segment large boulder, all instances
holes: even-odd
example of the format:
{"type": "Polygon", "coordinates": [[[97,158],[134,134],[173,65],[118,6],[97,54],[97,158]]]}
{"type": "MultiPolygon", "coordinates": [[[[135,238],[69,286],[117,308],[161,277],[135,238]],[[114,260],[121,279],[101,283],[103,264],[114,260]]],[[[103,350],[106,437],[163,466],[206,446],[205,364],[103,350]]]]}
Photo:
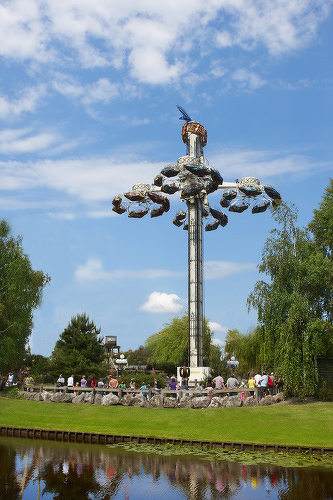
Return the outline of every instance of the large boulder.
{"type": "Polygon", "coordinates": [[[163,408],[164,406],[164,396],[160,395],[162,394],[159,394],[155,395],[150,399],[149,403],[152,408],[163,408]]]}
{"type": "Polygon", "coordinates": [[[78,395],[76,395],[74,396],[72,402],[72,403],[77,404],[85,404],[85,395],[86,394],[82,393],[78,395]]]}
{"type": "Polygon", "coordinates": [[[272,405],[273,403],[273,397],[270,395],[268,395],[264,397],[259,401],[259,405],[261,406],[272,405]]]}
{"type": "Polygon", "coordinates": [[[124,406],[132,406],[133,394],[127,393],[125,393],[123,397],[120,400],[120,404],[124,406]]]}
{"type": "Polygon", "coordinates": [[[50,399],[51,402],[62,403],[71,403],[73,399],[73,396],[74,395],[61,392],[57,392],[53,394],[52,395],[50,399]]]}
{"type": "Polygon", "coordinates": [[[32,398],[33,393],[32,393],[25,391],[20,391],[19,394],[21,396],[28,400],[31,400],[32,398]]]}
{"type": "Polygon", "coordinates": [[[102,395],[98,393],[99,394],[95,394],[94,403],[94,405],[101,405],[102,403],[102,395]]]}
{"type": "Polygon", "coordinates": [[[132,402],[131,406],[140,407],[149,407],[149,403],[145,396],[144,396],[140,393],[132,397],[132,402]]]}
{"type": "Polygon", "coordinates": [[[206,408],[209,406],[210,402],[210,398],[206,396],[202,396],[204,397],[196,397],[192,398],[192,402],[194,410],[195,409],[199,409],[206,408]]]}
{"type": "Polygon", "coordinates": [[[164,407],[167,408],[177,408],[178,406],[178,402],[177,398],[169,397],[165,397],[164,400],[164,407]]]}
{"type": "Polygon", "coordinates": [[[20,391],[19,394],[28,400],[39,401],[44,401],[42,394],[38,392],[32,392],[24,391],[20,391]]]}
{"type": "Polygon", "coordinates": [[[185,396],[186,397],[182,397],[179,401],[179,408],[193,408],[193,401],[191,397],[185,396]]]}
{"type": "Polygon", "coordinates": [[[278,403],[284,401],[284,397],[283,392],[281,392],[275,395],[273,395],[273,403],[278,403]]]}
{"type": "Polygon", "coordinates": [[[101,404],[105,406],[110,406],[119,404],[119,397],[111,393],[109,393],[101,398],[101,404]]]}
{"type": "Polygon", "coordinates": [[[44,401],[42,394],[39,392],[34,392],[30,394],[32,395],[31,400],[38,401],[44,401]]]}
{"type": "Polygon", "coordinates": [[[226,407],[239,407],[242,405],[242,401],[240,397],[238,396],[230,396],[227,401],[226,403],[226,407]]]}
{"type": "Polygon", "coordinates": [[[44,391],[46,390],[42,391],[41,396],[42,396],[42,400],[46,402],[50,402],[51,400],[52,395],[53,393],[48,391],[44,391]]]}
{"type": "Polygon", "coordinates": [[[213,397],[210,402],[209,407],[210,408],[224,408],[226,407],[226,403],[228,399],[228,396],[224,396],[226,397],[213,397]]]}
{"type": "Polygon", "coordinates": [[[245,398],[243,406],[257,406],[257,400],[255,399],[251,396],[245,398]]]}

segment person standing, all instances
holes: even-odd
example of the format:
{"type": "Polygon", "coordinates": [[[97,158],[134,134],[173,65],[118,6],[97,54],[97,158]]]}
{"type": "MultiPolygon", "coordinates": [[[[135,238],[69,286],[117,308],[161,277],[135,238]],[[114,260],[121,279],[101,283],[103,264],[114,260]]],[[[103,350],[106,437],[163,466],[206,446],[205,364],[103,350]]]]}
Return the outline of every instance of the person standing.
{"type": "MultiPolygon", "coordinates": [[[[171,391],[175,391],[179,389],[178,383],[175,378],[176,377],[172,377],[170,383],[169,381],[168,386],[171,391]]],[[[175,394],[170,395],[174,398],[177,398],[177,395],[175,394]]]]}
{"type": "MultiPolygon", "coordinates": [[[[81,386],[81,388],[85,389],[87,385],[87,381],[85,377],[85,375],[83,375],[81,381],[80,380],[81,386]]],[[[84,392],[83,390],[82,392],[84,392]]]]}
{"type": "MultiPolygon", "coordinates": [[[[235,377],[233,373],[232,372],[231,378],[230,376],[227,380],[227,388],[232,390],[238,388],[238,381],[235,377]]],[[[235,392],[231,392],[230,391],[229,396],[234,396],[238,394],[235,392]]]]}
{"type": "Polygon", "coordinates": [[[25,381],[25,383],[27,387],[27,392],[33,392],[34,379],[33,378],[31,375],[28,375],[25,381]]]}
{"type": "MultiPolygon", "coordinates": [[[[109,387],[113,389],[117,389],[118,387],[118,383],[117,379],[115,379],[111,374],[111,377],[109,381],[109,387]]],[[[114,392],[111,394],[118,395],[118,390],[117,392],[114,392]]]]}
{"type": "MultiPolygon", "coordinates": [[[[143,382],[141,388],[141,390],[146,390],[146,386],[145,382],[143,382]]],[[[147,397],[147,393],[146,392],[142,392],[142,396],[145,398],[147,397]]]]}
{"type": "MultiPolygon", "coordinates": [[[[98,385],[99,390],[100,389],[104,388],[104,383],[102,378],[100,378],[97,385],[98,385]]],[[[103,392],[99,391],[99,393],[102,397],[103,396],[103,392]]]]}
{"type": "Polygon", "coordinates": [[[251,372],[249,376],[248,383],[248,388],[251,389],[250,392],[250,396],[254,397],[254,395],[255,381],[253,372],[251,372]]]}
{"type": "MultiPolygon", "coordinates": [[[[57,381],[57,387],[63,387],[65,382],[65,380],[62,374],[60,374],[57,381]]],[[[60,392],[62,391],[57,391],[60,392]]]]}
{"type": "Polygon", "coordinates": [[[265,396],[266,396],[268,388],[268,377],[265,370],[264,372],[263,370],[262,374],[260,386],[259,399],[260,399],[265,396]]]}
{"type": "MultiPolygon", "coordinates": [[[[223,376],[222,378],[221,373],[219,373],[217,377],[216,377],[211,381],[214,383],[216,391],[217,390],[223,390],[221,389],[225,388],[223,376]]],[[[221,394],[218,395],[221,396],[221,394]]]]}
{"type": "Polygon", "coordinates": [[[278,378],[277,383],[277,387],[278,393],[284,392],[283,391],[284,387],[284,383],[281,375],[279,375],[278,378]]]}
{"type": "Polygon", "coordinates": [[[74,376],[73,374],[69,376],[67,380],[67,387],[69,388],[73,388],[74,386],[74,376]]]}

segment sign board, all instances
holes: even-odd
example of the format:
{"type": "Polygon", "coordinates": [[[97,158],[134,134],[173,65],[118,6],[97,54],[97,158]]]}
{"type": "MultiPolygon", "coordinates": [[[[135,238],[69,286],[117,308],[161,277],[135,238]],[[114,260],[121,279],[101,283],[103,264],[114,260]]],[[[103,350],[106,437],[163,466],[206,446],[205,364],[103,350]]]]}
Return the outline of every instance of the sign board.
{"type": "MultiPolygon", "coordinates": [[[[195,385],[195,381],[199,382],[203,382],[202,381],[209,376],[210,368],[211,367],[189,367],[190,371],[189,382],[191,385],[195,385]]],[[[181,380],[180,371],[182,367],[177,367],[177,380],[180,384],[181,380]]]]}
{"type": "Polygon", "coordinates": [[[117,345],[117,336],[112,336],[108,335],[110,336],[105,336],[105,344],[108,344],[117,345]]]}

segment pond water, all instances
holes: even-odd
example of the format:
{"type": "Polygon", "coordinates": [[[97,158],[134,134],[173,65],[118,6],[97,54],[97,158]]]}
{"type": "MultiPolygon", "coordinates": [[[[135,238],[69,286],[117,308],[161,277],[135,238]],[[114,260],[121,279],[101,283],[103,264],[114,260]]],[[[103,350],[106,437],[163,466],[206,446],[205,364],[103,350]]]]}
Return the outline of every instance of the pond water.
{"type": "Polygon", "coordinates": [[[326,500],[333,499],[333,469],[329,464],[325,466],[289,467],[278,466],[271,463],[253,463],[254,457],[249,455],[236,462],[230,459],[226,460],[206,454],[198,455],[181,455],[182,450],[168,448],[160,449],[155,454],[145,447],[139,452],[116,447],[46,442],[0,437],[0,498],[6,500],[52,499],[56,498],[68,500],[102,499],[145,500],[156,499],[203,499],[279,499],[326,500]]]}

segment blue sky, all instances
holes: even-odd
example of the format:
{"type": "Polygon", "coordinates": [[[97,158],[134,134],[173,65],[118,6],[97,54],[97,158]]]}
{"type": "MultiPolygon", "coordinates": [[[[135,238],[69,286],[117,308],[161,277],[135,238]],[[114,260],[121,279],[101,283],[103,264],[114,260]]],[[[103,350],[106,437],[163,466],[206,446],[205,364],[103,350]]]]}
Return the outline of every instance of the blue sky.
{"type": "MultiPolygon", "coordinates": [[[[307,225],[332,175],[332,1],[323,0],[189,0],[161,2],[146,0],[120,2],[112,0],[13,0],[0,3],[0,202],[1,216],[11,224],[13,235],[22,235],[24,248],[34,267],[48,273],[53,281],[45,288],[42,306],[35,312],[31,351],[48,356],[72,316],[85,311],[105,335],[116,335],[123,350],[135,349],[173,317],[182,315],[187,308],[187,232],[172,225],[174,214],[182,206],[177,194],[170,196],[172,209],[161,217],[135,220],[111,212],[113,196],[128,190],[137,182],[151,183],[161,168],[186,154],[176,103],[184,107],[193,119],[205,125],[209,140],[203,151],[210,165],[219,170],[226,182],[254,175],[263,183],[273,185],[287,202],[292,202],[299,208],[299,225],[307,225]]],[[[229,213],[229,225],[204,235],[205,315],[210,320],[216,344],[222,342],[228,329],[236,328],[245,333],[256,325],[256,313],[247,311],[246,299],[259,277],[257,269],[264,244],[274,224],[269,211],[259,215],[229,213]]],[[[210,195],[210,205],[219,207],[220,192],[210,195]]]]}

